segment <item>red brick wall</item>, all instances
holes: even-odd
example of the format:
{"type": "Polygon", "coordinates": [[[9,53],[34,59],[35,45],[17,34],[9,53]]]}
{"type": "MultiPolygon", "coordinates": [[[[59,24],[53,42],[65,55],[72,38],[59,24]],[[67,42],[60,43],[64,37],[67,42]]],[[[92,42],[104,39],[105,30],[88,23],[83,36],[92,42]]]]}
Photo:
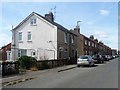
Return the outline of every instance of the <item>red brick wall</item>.
{"type": "Polygon", "coordinates": [[[7,44],[7,45],[2,47],[2,59],[3,63],[7,58],[7,54],[6,51],[9,51],[7,50],[11,51],[11,43],[7,44]]]}

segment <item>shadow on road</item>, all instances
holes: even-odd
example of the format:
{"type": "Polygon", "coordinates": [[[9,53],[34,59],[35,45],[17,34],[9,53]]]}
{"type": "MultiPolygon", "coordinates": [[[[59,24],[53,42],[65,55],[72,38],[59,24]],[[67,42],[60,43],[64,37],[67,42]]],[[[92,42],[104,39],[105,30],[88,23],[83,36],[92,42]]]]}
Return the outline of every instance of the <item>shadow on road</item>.
{"type": "Polygon", "coordinates": [[[97,65],[91,66],[87,65],[78,67],[79,68],[91,68],[99,66],[97,65]]]}

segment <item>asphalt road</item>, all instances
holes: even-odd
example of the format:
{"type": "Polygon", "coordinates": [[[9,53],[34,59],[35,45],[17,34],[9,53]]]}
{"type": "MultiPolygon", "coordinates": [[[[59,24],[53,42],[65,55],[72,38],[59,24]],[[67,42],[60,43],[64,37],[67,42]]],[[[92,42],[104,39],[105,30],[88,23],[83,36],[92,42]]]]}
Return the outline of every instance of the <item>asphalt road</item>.
{"type": "Polygon", "coordinates": [[[114,59],[114,60],[109,61],[111,62],[107,62],[104,64],[98,64],[98,66],[92,67],[78,67],[80,68],[76,67],[76,68],[65,71],[60,72],[54,71],[47,72],[43,74],[38,74],[34,76],[35,78],[31,80],[19,83],[14,85],[7,86],[4,88],[118,88],[118,59],[114,59]]]}

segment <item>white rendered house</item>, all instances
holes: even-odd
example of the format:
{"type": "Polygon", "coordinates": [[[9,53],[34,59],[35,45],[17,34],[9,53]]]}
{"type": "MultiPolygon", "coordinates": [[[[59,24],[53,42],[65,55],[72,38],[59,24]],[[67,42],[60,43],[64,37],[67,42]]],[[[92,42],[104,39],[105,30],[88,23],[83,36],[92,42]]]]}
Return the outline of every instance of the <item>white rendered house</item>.
{"type": "Polygon", "coordinates": [[[32,56],[36,58],[38,59],[36,60],[44,59],[42,58],[51,59],[57,59],[57,50],[56,52],[57,48],[57,28],[56,26],[52,24],[47,20],[43,17],[34,12],[32,13],[26,18],[16,27],[12,30],[12,50],[11,48],[12,54],[12,59],[14,60],[23,55],[32,56]],[[54,42],[55,43],[51,43],[54,45],[51,45],[50,41],[54,42]]]}
{"type": "Polygon", "coordinates": [[[36,58],[38,60],[45,60],[58,59],[62,59],[70,57],[70,56],[75,57],[76,47],[77,49],[76,42],[76,35],[71,32],[70,31],[59,24],[55,22],[54,23],[54,18],[52,12],[48,13],[50,14],[45,14],[45,17],[42,16],[37,13],[33,12],[30,15],[24,19],[21,23],[12,30],[12,46],[11,50],[12,54],[12,59],[15,60],[19,57],[23,55],[31,56],[36,58]]]}

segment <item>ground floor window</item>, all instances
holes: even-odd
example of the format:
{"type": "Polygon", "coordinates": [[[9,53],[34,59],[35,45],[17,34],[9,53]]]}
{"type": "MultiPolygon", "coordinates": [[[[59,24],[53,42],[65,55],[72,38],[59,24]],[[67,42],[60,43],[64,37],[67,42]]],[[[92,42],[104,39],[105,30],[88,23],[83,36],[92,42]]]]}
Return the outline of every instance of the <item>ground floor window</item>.
{"type": "Polygon", "coordinates": [[[85,53],[87,56],[88,53],[86,49],[85,53]]]}
{"type": "Polygon", "coordinates": [[[65,49],[64,52],[64,58],[67,58],[68,54],[67,49],[65,49]]]}
{"type": "Polygon", "coordinates": [[[22,49],[18,50],[18,57],[20,57],[26,55],[27,55],[27,50],[25,49],[22,49]]]}
{"type": "Polygon", "coordinates": [[[72,57],[76,56],[74,54],[74,50],[72,50],[72,57]]]}

